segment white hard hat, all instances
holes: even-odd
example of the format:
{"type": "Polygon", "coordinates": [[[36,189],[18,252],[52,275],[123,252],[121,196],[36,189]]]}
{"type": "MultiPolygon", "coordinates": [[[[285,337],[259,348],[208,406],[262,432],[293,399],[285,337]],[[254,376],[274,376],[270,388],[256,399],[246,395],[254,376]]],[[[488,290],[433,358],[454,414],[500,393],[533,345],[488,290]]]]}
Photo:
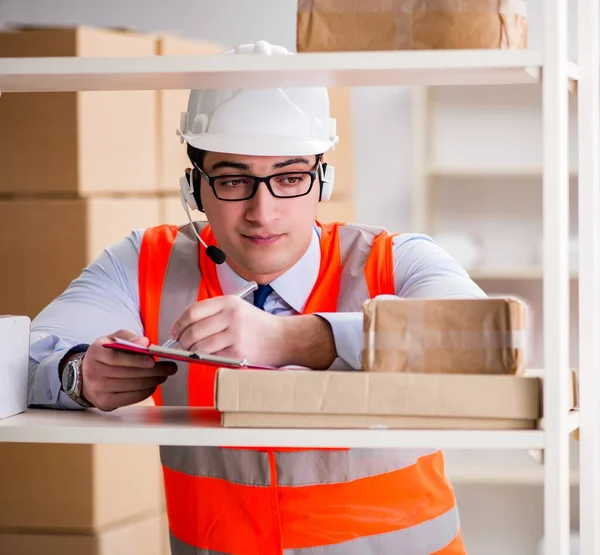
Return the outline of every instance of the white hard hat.
{"type": "MultiPolygon", "coordinates": [[[[333,147],[337,141],[335,119],[330,117],[329,97],[326,87],[302,87],[296,88],[218,89],[194,90],[190,92],[187,112],[182,113],[180,127],[177,132],[181,139],[196,148],[208,151],[248,155],[281,156],[310,155],[323,153],[333,147]]],[[[253,44],[242,45],[223,54],[252,55],[295,55],[284,47],[272,45],[263,40],[253,44]]]]}

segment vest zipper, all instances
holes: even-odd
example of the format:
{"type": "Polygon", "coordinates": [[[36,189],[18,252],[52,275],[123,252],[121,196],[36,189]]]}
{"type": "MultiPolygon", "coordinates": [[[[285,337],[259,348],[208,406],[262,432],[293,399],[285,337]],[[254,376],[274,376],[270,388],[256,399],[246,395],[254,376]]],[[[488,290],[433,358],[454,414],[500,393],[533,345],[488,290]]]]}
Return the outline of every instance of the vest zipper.
{"type": "Polygon", "coordinates": [[[281,523],[281,517],[278,494],[278,480],[276,462],[275,453],[273,449],[269,449],[268,452],[270,471],[270,493],[275,533],[273,554],[283,555],[281,523]]]}

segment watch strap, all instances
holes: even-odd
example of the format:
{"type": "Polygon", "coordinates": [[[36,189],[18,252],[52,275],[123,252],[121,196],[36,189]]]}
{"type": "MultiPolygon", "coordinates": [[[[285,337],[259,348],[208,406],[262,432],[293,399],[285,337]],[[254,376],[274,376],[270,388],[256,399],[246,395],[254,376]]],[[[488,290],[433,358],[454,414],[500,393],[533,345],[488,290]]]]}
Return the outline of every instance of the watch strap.
{"type": "Polygon", "coordinates": [[[66,392],[70,399],[77,403],[79,405],[85,408],[91,408],[95,406],[87,400],[83,395],[82,390],[82,373],[81,366],[87,350],[80,350],[67,364],[74,365],[76,374],[75,381],[76,385],[73,391],[69,392],[66,392]]]}

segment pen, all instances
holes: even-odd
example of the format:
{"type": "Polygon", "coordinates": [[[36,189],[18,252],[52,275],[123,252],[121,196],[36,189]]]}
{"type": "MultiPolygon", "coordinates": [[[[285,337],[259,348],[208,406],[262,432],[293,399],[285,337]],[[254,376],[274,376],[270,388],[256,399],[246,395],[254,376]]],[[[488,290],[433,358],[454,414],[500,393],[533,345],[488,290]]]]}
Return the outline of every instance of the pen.
{"type": "MultiPolygon", "coordinates": [[[[250,281],[240,289],[233,294],[235,296],[239,298],[243,298],[250,293],[258,289],[258,284],[254,281],[250,281]]],[[[178,340],[174,339],[168,339],[164,344],[160,346],[164,348],[169,348],[176,344],[178,340]]]]}

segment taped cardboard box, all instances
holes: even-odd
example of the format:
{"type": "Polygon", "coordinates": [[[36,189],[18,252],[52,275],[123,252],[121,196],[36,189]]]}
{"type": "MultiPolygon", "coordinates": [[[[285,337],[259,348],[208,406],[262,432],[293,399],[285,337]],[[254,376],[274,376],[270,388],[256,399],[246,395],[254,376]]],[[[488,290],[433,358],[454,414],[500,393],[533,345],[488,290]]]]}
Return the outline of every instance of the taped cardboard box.
{"type": "MultiPolygon", "coordinates": [[[[0,149],[2,160],[0,167],[0,193],[67,193],[88,194],[95,193],[145,191],[156,189],[156,91],[86,91],[81,92],[21,93],[3,95],[0,105],[0,149]]],[[[0,57],[149,57],[154,55],[155,37],[111,29],[84,27],[49,27],[19,28],[0,33],[0,57]]]]}
{"type": "Polygon", "coordinates": [[[407,299],[395,298],[375,298],[364,303],[362,370],[369,372],[387,372],[515,374],[520,375],[525,371],[526,359],[527,304],[515,298],[459,299],[407,299]]]}
{"type": "MultiPolygon", "coordinates": [[[[500,375],[381,373],[296,370],[264,371],[241,371],[220,369],[217,376],[216,389],[216,407],[222,414],[222,423],[224,427],[327,428],[362,428],[377,427],[427,429],[533,429],[542,415],[542,381],[539,377],[500,375]]],[[[571,407],[575,401],[571,392],[571,407]]]]}
{"type": "Polygon", "coordinates": [[[527,47],[528,31],[526,0],[373,0],[358,2],[354,0],[298,0],[297,19],[297,52],[444,49],[523,49],[527,47]]]}

